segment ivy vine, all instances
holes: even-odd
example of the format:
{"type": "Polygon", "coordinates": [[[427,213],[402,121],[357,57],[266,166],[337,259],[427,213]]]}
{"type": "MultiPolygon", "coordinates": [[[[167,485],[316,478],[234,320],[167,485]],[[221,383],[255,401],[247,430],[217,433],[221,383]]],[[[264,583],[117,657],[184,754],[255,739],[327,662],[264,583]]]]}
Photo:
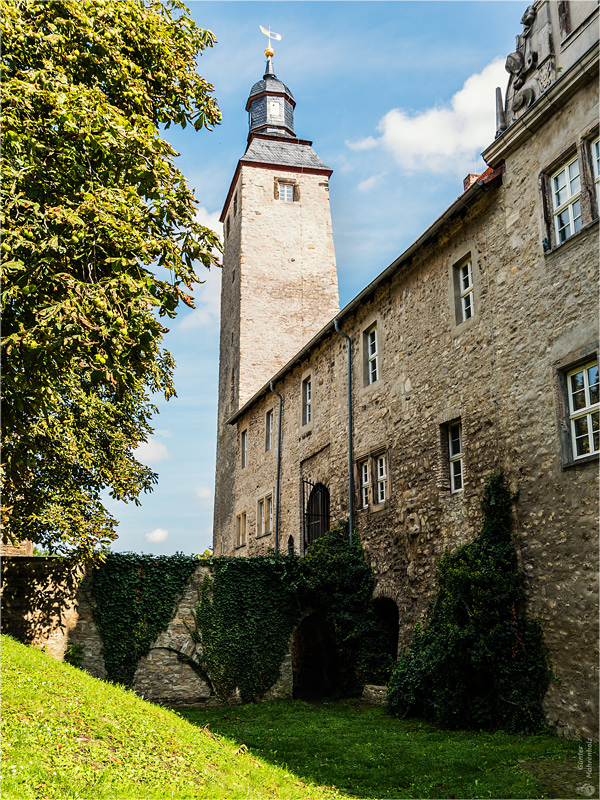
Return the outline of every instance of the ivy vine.
{"type": "Polygon", "coordinates": [[[160,632],[166,629],[176,610],[179,601],[192,574],[199,563],[198,558],[178,553],[172,556],[159,556],[130,553],[109,553],[104,561],[93,572],[90,604],[103,644],[103,654],[108,680],[131,687],[139,660],[146,655],[160,632]]]}
{"type": "Polygon", "coordinates": [[[347,523],[342,523],[312,544],[304,557],[273,553],[248,559],[222,556],[207,561],[211,574],[206,576],[199,592],[199,603],[190,632],[198,648],[193,657],[181,654],[180,658],[194,668],[208,683],[219,698],[226,699],[238,688],[243,702],[258,700],[276,681],[295,626],[305,610],[321,611],[334,630],[337,661],[337,695],[350,696],[361,692],[365,683],[386,682],[393,666],[387,642],[371,603],[374,577],[357,536],[349,543],[347,523]]]}
{"type": "Polygon", "coordinates": [[[475,540],[452,553],[445,552],[436,572],[437,592],[430,606],[424,628],[416,627],[410,647],[401,655],[389,685],[388,703],[391,711],[398,715],[424,717],[446,728],[503,729],[510,732],[539,730],[545,726],[542,701],[551,677],[540,622],[526,618],[522,573],[517,570],[517,559],[511,536],[513,496],[502,474],[491,477],[485,488],[482,504],[484,515],[481,531],[475,540]]]}
{"type": "Polygon", "coordinates": [[[276,682],[294,626],[300,614],[297,592],[298,570],[298,559],[293,556],[271,554],[252,558],[241,558],[221,556],[208,560],[211,576],[207,574],[199,591],[199,602],[190,632],[198,648],[193,658],[180,653],[180,659],[191,665],[204,679],[219,698],[223,699],[232,696],[237,686],[243,703],[258,699],[276,682]]]}

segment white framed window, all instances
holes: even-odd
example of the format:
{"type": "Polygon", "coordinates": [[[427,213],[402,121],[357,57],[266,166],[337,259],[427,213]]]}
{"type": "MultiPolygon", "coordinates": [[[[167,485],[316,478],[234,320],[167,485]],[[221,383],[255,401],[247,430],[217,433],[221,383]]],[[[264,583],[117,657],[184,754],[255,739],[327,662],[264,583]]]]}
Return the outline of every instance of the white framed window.
{"type": "Polygon", "coordinates": [[[370,385],[379,379],[379,358],[378,335],[377,326],[373,326],[370,330],[366,331],[364,335],[365,359],[365,370],[366,384],[370,385]]]}
{"type": "Polygon", "coordinates": [[[247,440],[248,436],[247,434],[247,430],[243,430],[241,434],[240,446],[241,454],[241,467],[244,468],[247,466],[247,440]]]}
{"type": "Polygon", "coordinates": [[[280,183],[278,185],[278,199],[283,202],[294,202],[294,187],[292,184],[280,183]]]}
{"type": "Polygon", "coordinates": [[[311,377],[307,377],[302,383],[302,424],[304,425],[309,424],[312,420],[312,382],[311,377]]]}
{"type": "Polygon", "coordinates": [[[359,464],[361,497],[361,507],[364,509],[369,508],[370,473],[369,466],[369,461],[365,460],[359,464]]]}
{"type": "Polygon", "coordinates": [[[247,521],[246,512],[242,511],[236,518],[236,546],[241,547],[246,545],[246,529],[247,521]]]}
{"type": "Polygon", "coordinates": [[[462,426],[460,421],[449,424],[448,429],[448,441],[449,461],[450,483],[451,493],[456,493],[463,490],[463,457],[462,434],[462,426]]]}
{"type": "Polygon", "coordinates": [[[581,229],[582,225],[580,196],[581,186],[579,159],[575,157],[551,176],[551,188],[555,231],[557,244],[563,243],[575,233],[581,229]]]}
{"type": "Polygon", "coordinates": [[[257,504],[257,536],[259,537],[269,535],[271,532],[272,508],[272,494],[269,494],[259,500],[257,504]]]}
{"type": "Polygon", "coordinates": [[[377,504],[384,503],[387,497],[387,458],[385,454],[376,457],[376,500],[377,504]]]}
{"type": "Polygon", "coordinates": [[[265,451],[269,451],[272,447],[273,427],[273,410],[269,410],[266,414],[265,435],[265,451]]]}
{"type": "Polygon", "coordinates": [[[594,176],[598,210],[600,213],[600,137],[591,142],[593,172],[594,176]]]}
{"type": "Polygon", "coordinates": [[[474,312],[474,293],[473,272],[472,261],[470,260],[458,267],[459,275],[460,305],[461,309],[461,321],[464,322],[471,318],[474,312]]]}
{"type": "Polygon", "coordinates": [[[599,382],[598,361],[593,361],[569,372],[567,378],[572,446],[574,460],[599,451],[599,382]]]}

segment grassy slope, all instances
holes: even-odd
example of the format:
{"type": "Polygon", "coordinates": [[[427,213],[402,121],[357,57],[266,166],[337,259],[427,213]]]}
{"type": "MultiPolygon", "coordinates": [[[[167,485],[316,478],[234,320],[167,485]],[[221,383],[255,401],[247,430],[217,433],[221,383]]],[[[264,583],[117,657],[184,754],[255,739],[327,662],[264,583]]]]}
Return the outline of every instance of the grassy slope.
{"type": "MultiPolygon", "coordinates": [[[[548,758],[559,769],[570,766],[576,771],[578,743],[547,735],[533,736],[513,736],[499,732],[446,731],[419,720],[402,720],[391,717],[381,708],[367,706],[355,700],[328,704],[316,707],[299,701],[270,704],[258,704],[226,709],[182,710],[181,714],[198,725],[210,724],[212,730],[248,746],[253,754],[279,764],[318,784],[332,785],[353,796],[365,798],[537,798],[546,796],[539,781],[518,762],[548,758]]],[[[577,794],[550,795],[573,798],[577,794]]]]}
{"type": "Polygon", "coordinates": [[[285,769],[255,757],[244,750],[236,755],[236,745],[186,721],[173,712],[143,701],[131,692],[98,680],[68,665],[59,663],[38,650],[26,647],[3,635],[2,640],[2,746],[2,797],[6,800],[14,798],[182,798],[331,798],[340,796],[335,789],[313,784],[285,769]]]}

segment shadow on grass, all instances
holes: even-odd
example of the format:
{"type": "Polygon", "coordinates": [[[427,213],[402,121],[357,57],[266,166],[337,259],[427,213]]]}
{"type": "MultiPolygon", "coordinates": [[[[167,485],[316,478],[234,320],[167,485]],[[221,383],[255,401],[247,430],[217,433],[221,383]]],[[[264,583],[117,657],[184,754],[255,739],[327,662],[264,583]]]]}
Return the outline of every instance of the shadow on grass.
{"type": "Polygon", "coordinates": [[[523,767],[523,761],[540,758],[561,759],[576,764],[578,743],[549,736],[513,736],[502,733],[445,731],[418,720],[401,720],[391,717],[381,708],[368,706],[358,701],[312,704],[301,701],[286,701],[207,710],[187,709],[179,713],[195,725],[209,725],[212,732],[228,738],[238,746],[245,744],[254,755],[287,768],[307,781],[336,787],[354,798],[541,798],[546,796],[538,777],[523,767]]]}

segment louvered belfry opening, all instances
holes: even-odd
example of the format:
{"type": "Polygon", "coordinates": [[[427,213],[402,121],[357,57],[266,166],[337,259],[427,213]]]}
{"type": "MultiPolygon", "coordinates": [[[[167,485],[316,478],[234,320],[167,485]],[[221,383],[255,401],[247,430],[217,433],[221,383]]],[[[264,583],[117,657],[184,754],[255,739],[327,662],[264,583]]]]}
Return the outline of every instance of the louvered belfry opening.
{"type": "Polygon", "coordinates": [[[313,542],[324,535],[330,528],[330,499],[329,490],[321,483],[314,484],[307,480],[303,480],[303,514],[304,546],[305,550],[313,542]]]}

